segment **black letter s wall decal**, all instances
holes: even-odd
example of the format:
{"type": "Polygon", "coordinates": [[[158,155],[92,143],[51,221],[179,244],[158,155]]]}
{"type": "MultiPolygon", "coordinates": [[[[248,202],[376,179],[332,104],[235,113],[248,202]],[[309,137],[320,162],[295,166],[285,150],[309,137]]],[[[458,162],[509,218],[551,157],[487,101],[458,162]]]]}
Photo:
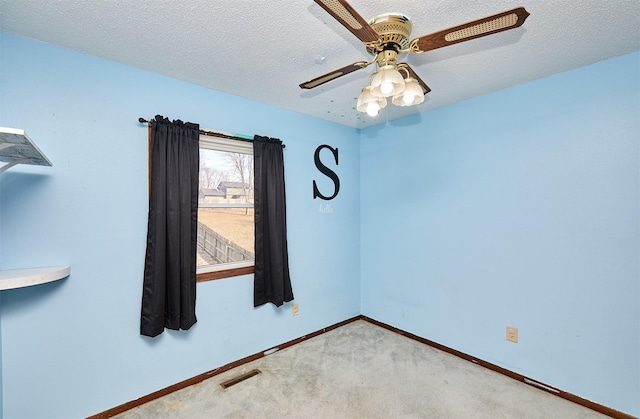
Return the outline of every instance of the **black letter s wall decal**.
{"type": "Polygon", "coordinates": [[[315,199],[318,197],[324,200],[332,200],[338,195],[340,187],[340,181],[336,173],[323,164],[320,159],[320,151],[324,148],[328,149],[332,152],[335,159],[336,165],[338,165],[338,148],[335,149],[328,145],[321,145],[315,150],[314,159],[316,168],[322,173],[328,177],[333,181],[334,185],[334,193],[329,198],[320,193],[317,187],[316,181],[313,179],[313,198],[315,199]]]}

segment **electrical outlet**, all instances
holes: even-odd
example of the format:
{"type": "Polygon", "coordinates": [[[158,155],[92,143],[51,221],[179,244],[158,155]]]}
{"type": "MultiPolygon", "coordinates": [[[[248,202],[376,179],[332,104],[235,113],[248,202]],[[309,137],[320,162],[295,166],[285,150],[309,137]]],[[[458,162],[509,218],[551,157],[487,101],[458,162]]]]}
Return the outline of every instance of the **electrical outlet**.
{"type": "Polygon", "coordinates": [[[518,342],[518,328],[513,326],[507,326],[506,329],[506,339],[509,341],[516,343],[518,342]]]}
{"type": "Polygon", "coordinates": [[[292,303],[292,316],[294,316],[298,315],[299,311],[299,304],[297,303],[292,303]]]}

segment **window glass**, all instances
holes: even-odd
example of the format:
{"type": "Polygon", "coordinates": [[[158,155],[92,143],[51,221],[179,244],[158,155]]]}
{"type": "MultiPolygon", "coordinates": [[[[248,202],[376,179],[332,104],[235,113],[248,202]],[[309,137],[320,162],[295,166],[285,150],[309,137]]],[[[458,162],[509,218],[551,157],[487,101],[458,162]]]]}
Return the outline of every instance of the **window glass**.
{"type": "Polygon", "coordinates": [[[200,137],[200,171],[198,205],[198,250],[197,263],[198,273],[253,266],[254,256],[254,217],[253,200],[254,192],[252,143],[205,136],[200,137]]]}

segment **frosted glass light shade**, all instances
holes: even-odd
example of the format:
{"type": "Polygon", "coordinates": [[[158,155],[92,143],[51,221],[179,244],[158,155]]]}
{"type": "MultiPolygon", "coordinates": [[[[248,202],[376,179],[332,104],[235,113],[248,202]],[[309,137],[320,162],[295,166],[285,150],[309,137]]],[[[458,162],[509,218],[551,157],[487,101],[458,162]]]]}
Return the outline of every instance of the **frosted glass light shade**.
{"type": "Polygon", "coordinates": [[[371,92],[372,88],[370,86],[366,86],[366,87],[362,89],[361,93],[358,99],[356,108],[358,111],[367,113],[370,116],[375,116],[378,114],[379,110],[387,106],[387,102],[386,98],[382,98],[374,96],[371,92]]]}
{"type": "Polygon", "coordinates": [[[383,97],[390,97],[395,96],[403,92],[405,88],[405,83],[402,76],[393,65],[386,65],[379,68],[371,82],[371,92],[374,96],[383,97]]]}
{"type": "Polygon", "coordinates": [[[408,77],[404,80],[405,84],[405,90],[400,94],[393,96],[392,103],[397,106],[411,106],[421,104],[424,100],[424,94],[422,88],[417,81],[418,80],[408,77]]]}

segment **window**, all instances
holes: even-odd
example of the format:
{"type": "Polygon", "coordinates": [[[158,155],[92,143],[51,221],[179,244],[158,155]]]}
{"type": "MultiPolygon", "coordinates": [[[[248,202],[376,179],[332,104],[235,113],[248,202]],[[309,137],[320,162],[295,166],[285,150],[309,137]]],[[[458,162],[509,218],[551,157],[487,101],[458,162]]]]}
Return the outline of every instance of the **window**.
{"type": "Polygon", "coordinates": [[[244,274],[253,272],[254,262],[254,217],[253,147],[251,142],[201,135],[200,140],[200,161],[198,207],[198,228],[197,273],[198,281],[202,281],[244,274]]]}

